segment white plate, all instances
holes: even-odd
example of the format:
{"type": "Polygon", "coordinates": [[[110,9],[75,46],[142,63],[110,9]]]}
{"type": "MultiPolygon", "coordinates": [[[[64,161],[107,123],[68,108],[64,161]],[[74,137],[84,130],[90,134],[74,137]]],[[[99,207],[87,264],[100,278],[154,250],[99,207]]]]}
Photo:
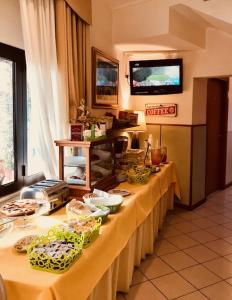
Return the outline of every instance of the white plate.
{"type": "Polygon", "coordinates": [[[110,194],[116,195],[120,195],[124,197],[131,195],[131,192],[127,190],[121,189],[113,189],[107,192],[110,194]]]}
{"type": "Polygon", "coordinates": [[[84,198],[84,202],[88,204],[96,205],[109,206],[116,206],[122,204],[123,200],[123,197],[119,195],[111,195],[108,197],[101,197],[91,198],[85,199],[87,198],[83,197],[84,198]]]}

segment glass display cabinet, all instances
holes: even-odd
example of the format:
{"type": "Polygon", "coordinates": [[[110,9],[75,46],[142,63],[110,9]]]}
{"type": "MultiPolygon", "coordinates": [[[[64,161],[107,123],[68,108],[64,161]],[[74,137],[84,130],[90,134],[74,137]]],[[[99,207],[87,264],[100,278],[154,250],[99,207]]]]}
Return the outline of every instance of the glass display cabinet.
{"type": "Polygon", "coordinates": [[[115,165],[115,154],[114,147],[116,138],[108,138],[92,141],[82,141],[60,140],[55,141],[55,145],[59,147],[59,178],[66,181],[68,183],[70,190],[70,196],[80,198],[86,193],[90,192],[95,188],[107,191],[117,185],[116,178],[114,173],[115,165]]]}

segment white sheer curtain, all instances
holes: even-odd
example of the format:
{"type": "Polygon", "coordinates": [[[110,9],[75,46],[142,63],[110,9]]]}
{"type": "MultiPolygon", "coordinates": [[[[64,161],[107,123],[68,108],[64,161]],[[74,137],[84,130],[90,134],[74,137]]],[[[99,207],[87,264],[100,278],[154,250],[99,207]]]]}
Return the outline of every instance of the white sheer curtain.
{"type": "Polygon", "coordinates": [[[28,81],[31,97],[31,106],[32,110],[31,123],[33,130],[33,136],[37,153],[39,155],[38,166],[38,171],[41,171],[41,167],[47,177],[54,177],[57,169],[57,159],[56,150],[54,144],[54,140],[66,137],[68,132],[67,108],[67,104],[64,99],[60,99],[57,71],[57,58],[56,51],[55,28],[54,3],[53,0],[20,0],[21,17],[27,64],[27,73],[28,81]]]}

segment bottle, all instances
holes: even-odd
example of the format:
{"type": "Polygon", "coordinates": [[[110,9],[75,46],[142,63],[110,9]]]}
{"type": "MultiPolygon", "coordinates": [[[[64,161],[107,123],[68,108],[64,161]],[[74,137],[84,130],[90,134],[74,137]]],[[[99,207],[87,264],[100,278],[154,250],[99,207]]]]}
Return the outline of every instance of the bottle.
{"type": "Polygon", "coordinates": [[[91,140],[94,140],[95,138],[95,124],[92,124],[91,127],[91,140]]]}

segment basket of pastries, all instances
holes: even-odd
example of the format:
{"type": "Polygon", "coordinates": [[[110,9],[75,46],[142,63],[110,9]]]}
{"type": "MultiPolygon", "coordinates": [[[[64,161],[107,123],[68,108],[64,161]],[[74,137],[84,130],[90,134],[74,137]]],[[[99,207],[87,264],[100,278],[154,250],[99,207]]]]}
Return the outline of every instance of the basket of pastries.
{"type": "Polygon", "coordinates": [[[101,225],[101,218],[96,219],[92,217],[81,217],[83,218],[69,220],[62,224],[54,227],[58,235],[57,235],[61,240],[68,230],[70,237],[71,235],[74,240],[81,238],[83,241],[83,248],[87,247],[98,237],[101,225]]]}
{"type": "Polygon", "coordinates": [[[61,235],[59,229],[54,227],[49,231],[47,235],[41,236],[36,237],[31,243],[29,247],[27,248],[27,252],[31,266],[35,269],[56,273],[62,273],[69,269],[72,263],[81,255],[83,243],[83,237],[72,234],[67,230],[63,229],[61,235]]]}

